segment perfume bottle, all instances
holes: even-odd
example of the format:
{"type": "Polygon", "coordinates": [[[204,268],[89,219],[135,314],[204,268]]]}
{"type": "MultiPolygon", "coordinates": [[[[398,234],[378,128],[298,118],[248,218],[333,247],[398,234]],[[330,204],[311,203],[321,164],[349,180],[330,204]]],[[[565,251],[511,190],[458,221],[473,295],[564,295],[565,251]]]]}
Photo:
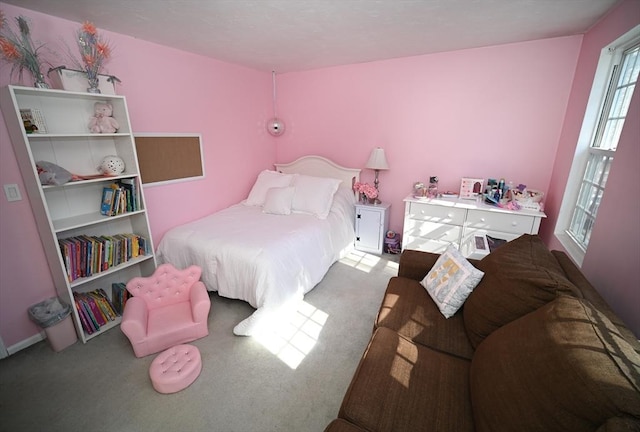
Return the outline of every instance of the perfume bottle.
{"type": "Polygon", "coordinates": [[[428,197],[431,198],[436,198],[438,194],[438,177],[436,176],[431,176],[429,180],[428,193],[428,197]]]}

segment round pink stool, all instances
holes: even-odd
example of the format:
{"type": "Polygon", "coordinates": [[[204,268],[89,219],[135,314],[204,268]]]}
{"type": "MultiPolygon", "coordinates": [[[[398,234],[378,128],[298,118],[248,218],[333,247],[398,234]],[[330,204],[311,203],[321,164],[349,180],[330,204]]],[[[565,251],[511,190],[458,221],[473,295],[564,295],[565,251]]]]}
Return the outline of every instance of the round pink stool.
{"type": "Polygon", "coordinates": [[[168,349],[159,354],[152,362],[149,370],[149,374],[154,388],[158,392],[167,394],[177,392],[184,389],[193,383],[199,375],[202,369],[201,356],[197,347],[186,344],[181,344],[168,349]]]}

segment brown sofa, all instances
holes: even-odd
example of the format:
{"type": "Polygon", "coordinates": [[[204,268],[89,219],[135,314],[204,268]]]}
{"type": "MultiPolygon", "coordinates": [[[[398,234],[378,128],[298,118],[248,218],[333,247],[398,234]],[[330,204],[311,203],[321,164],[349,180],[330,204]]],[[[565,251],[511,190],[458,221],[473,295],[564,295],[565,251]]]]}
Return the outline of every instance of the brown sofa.
{"type": "Polygon", "coordinates": [[[446,320],[420,283],[440,255],[406,249],[401,256],[398,275],[390,280],[375,323],[372,337],[343,400],[338,417],[327,426],[325,432],[392,432],[537,431],[542,432],[563,431],[640,431],[640,343],[564,253],[548,250],[537,236],[526,235],[502,246],[480,261],[470,261],[485,274],[459,311],[446,320]]]}

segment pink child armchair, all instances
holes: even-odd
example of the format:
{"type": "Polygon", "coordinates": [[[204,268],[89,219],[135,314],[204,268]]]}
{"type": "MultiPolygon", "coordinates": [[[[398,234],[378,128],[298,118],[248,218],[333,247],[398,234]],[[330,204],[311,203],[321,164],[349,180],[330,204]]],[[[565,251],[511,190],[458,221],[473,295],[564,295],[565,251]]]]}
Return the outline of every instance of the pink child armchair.
{"type": "Polygon", "coordinates": [[[126,303],[120,328],[131,343],[136,357],[143,357],[163,350],[176,345],[192,341],[208,335],[208,316],[211,304],[206,288],[200,280],[201,268],[195,265],[183,270],[178,270],[170,264],[161,264],[151,277],[135,277],[127,283],[127,289],[133,296],[126,303]]]}

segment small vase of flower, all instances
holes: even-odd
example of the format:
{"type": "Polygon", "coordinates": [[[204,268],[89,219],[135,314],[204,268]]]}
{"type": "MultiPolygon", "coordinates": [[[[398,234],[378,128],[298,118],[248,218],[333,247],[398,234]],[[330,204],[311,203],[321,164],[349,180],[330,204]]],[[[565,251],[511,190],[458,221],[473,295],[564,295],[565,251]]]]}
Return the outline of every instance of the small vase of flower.
{"type": "Polygon", "coordinates": [[[360,199],[360,203],[365,203],[374,204],[378,202],[377,198],[378,196],[378,191],[375,187],[365,183],[356,182],[353,187],[354,191],[358,192],[360,199]]]}
{"type": "Polygon", "coordinates": [[[77,34],[76,39],[80,53],[81,61],[78,66],[87,76],[89,86],[86,92],[93,93],[101,93],[99,86],[99,74],[103,66],[110,58],[112,49],[107,42],[102,39],[93,23],[89,22],[84,22],[77,34]]]}
{"type": "Polygon", "coordinates": [[[32,40],[29,25],[26,19],[22,16],[16,17],[16,20],[19,32],[15,33],[9,26],[3,13],[0,10],[0,57],[9,63],[13,64],[11,72],[12,74],[17,71],[20,80],[25,69],[33,76],[34,82],[34,86],[38,88],[49,88],[49,85],[45,82],[43,73],[41,71],[41,61],[39,51],[45,46],[42,44],[35,44],[32,40]]]}

